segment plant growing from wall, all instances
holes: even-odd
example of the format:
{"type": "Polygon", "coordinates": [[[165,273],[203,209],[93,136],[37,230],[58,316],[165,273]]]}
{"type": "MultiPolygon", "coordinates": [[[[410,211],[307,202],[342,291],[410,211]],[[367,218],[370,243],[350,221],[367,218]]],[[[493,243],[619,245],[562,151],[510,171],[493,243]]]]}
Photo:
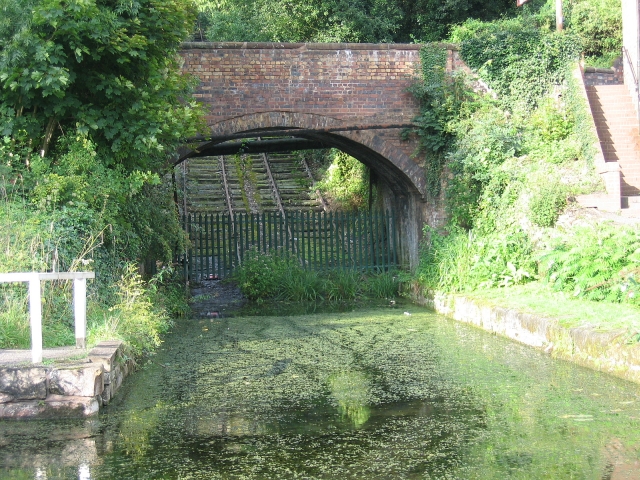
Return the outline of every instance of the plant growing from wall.
{"type": "Polygon", "coordinates": [[[562,84],[565,79],[569,64],[578,58],[582,49],[581,37],[570,32],[561,33],[549,32],[537,27],[530,17],[523,16],[513,19],[509,19],[487,23],[471,20],[466,22],[452,33],[452,39],[461,43],[461,55],[465,62],[481,76],[499,96],[509,108],[529,110],[533,109],[550,90],[551,86],[562,84]]]}
{"type": "Polygon", "coordinates": [[[424,45],[420,51],[421,65],[421,79],[410,88],[411,93],[417,98],[420,104],[420,115],[412,120],[416,127],[403,133],[406,139],[410,133],[416,134],[419,141],[419,150],[416,155],[425,154],[424,166],[428,193],[433,197],[437,197],[440,193],[442,172],[446,161],[446,155],[454,140],[455,136],[452,130],[452,125],[457,120],[461,106],[470,94],[470,90],[466,87],[462,78],[446,73],[446,66],[447,50],[442,46],[435,44],[424,45]]]}

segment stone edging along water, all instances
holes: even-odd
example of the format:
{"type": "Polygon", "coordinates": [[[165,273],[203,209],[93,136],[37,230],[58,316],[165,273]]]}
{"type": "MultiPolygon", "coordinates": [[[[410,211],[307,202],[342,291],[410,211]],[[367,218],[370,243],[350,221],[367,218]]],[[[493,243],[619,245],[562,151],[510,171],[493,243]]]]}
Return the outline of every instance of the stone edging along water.
{"type": "Polygon", "coordinates": [[[412,298],[415,303],[431,307],[438,313],[454,319],[509,338],[541,350],[555,357],[563,359],[631,381],[640,383],[640,343],[627,344],[627,330],[601,331],[587,326],[572,328],[562,327],[557,320],[502,307],[460,295],[437,294],[432,298],[412,294],[412,298]]]}
{"type": "Polygon", "coordinates": [[[119,341],[109,341],[100,343],[89,352],[87,358],[79,361],[54,366],[42,365],[0,367],[0,419],[81,417],[95,414],[114,397],[126,376],[133,371],[134,366],[133,361],[123,355],[123,343],[119,341]]]}

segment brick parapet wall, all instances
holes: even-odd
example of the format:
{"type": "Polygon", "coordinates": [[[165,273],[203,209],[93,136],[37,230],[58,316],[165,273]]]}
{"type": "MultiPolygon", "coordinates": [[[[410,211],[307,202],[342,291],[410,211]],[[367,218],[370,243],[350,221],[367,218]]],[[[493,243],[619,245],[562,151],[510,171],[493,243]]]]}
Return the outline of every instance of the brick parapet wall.
{"type": "Polygon", "coordinates": [[[197,76],[201,81],[194,96],[208,107],[207,121],[209,125],[231,118],[260,112],[279,111],[312,113],[346,121],[371,124],[410,122],[418,112],[417,102],[407,90],[414,80],[420,62],[418,45],[318,44],[185,44],[181,54],[184,60],[183,70],[197,76]]]}

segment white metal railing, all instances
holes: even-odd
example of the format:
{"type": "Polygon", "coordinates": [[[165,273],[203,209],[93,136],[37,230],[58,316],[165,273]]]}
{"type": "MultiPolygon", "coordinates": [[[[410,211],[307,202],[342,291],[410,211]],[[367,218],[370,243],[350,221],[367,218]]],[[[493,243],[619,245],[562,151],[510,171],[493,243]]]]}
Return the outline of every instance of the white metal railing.
{"type": "Polygon", "coordinates": [[[42,362],[42,326],[41,281],[64,280],[74,280],[73,297],[76,345],[77,348],[85,348],[86,344],[86,279],[95,279],[95,272],[68,272],[54,273],[22,272],[20,273],[0,273],[0,283],[12,283],[27,282],[29,290],[29,310],[31,333],[31,341],[32,363],[38,363],[42,362]]]}

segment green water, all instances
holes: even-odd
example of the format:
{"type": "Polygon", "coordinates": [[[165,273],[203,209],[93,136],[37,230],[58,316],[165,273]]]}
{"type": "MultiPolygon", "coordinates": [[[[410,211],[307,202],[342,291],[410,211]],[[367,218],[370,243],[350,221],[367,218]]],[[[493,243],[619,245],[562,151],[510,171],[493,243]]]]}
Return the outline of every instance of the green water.
{"type": "Polygon", "coordinates": [[[572,479],[637,478],[640,455],[640,387],[551,358],[536,351],[440,317],[416,306],[290,316],[244,317],[187,320],[177,327],[162,347],[122,388],[117,399],[96,418],[85,421],[33,422],[0,422],[0,478],[160,479],[360,479],[427,478],[448,479],[572,479]]]}

